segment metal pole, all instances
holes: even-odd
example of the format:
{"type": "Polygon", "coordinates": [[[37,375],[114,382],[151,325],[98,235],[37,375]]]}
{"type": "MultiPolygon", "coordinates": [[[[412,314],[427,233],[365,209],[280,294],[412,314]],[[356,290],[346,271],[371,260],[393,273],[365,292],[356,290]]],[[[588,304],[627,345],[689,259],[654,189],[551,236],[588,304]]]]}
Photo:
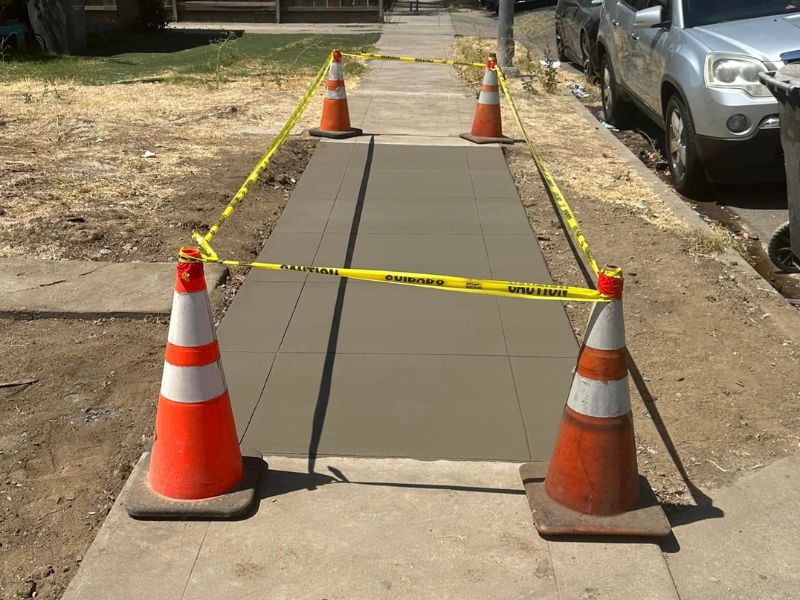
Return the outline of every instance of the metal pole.
{"type": "Polygon", "coordinates": [[[513,30],[514,10],[514,0],[499,0],[498,15],[498,42],[497,51],[498,63],[504,73],[510,76],[516,74],[516,70],[514,66],[514,57],[515,51],[513,30]]]}

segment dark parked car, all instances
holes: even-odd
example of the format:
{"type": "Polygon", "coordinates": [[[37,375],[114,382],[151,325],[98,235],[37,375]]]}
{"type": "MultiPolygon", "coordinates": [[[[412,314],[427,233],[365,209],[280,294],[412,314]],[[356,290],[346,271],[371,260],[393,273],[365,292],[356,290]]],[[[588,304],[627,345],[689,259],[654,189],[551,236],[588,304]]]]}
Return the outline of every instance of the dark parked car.
{"type": "Polygon", "coordinates": [[[593,71],[597,34],[599,25],[601,8],[603,0],[558,0],[555,13],[556,43],[559,60],[573,62],[582,66],[587,75],[591,75],[593,71]]]}

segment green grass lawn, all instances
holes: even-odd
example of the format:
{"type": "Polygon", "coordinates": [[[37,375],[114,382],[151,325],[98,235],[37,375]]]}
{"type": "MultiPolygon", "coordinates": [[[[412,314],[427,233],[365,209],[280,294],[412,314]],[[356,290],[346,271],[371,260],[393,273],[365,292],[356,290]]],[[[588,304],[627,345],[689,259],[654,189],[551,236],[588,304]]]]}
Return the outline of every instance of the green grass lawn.
{"type": "MultiPolygon", "coordinates": [[[[378,39],[379,34],[329,35],[295,34],[249,34],[240,32],[169,30],[150,34],[119,34],[90,40],[90,49],[86,56],[56,56],[44,55],[10,56],[0,64],[0,82],[28,78],[55,81],[73,81],[80,84],[100,85],[119,81],[164,76],[179,81],[212,75],[225,79],[264,73],[288,74],[314,69],[323,63],[328,52],[335,46],[347,51],[369,50],[378,39]]],[[[347,65],[352,73],[364,67],[354,62],[347,65]]]]}

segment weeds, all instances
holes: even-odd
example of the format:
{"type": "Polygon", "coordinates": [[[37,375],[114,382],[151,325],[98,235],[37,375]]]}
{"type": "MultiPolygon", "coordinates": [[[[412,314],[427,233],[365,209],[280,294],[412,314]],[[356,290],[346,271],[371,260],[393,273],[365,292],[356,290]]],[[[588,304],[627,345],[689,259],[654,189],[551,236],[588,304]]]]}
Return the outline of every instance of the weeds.
{"type": "Polygon", "coordinates": [[[228,32],[225,36],[211,41],[210,44],[216,49],[215,58],[213,65],[212,72],[217,85],[221,85],[225,80],[224,73],[225,69],[233,64],[236,60],[238,54],[235,47],[230,43],[238,37],[234,32],[228,32]]]}
{"type": "Polygon", "coordinates": [[[732,249],[744,256],[748,255],[744,242],[731,234],[728,230],[716,223],[708,223],[710,230],[706,231],[687,227],[682,224],[671,229],[683,239],[682,247],[684,251],[691,255],[711,256],[725,252],[732,249]]]}
{"type": "Polygon", "coordinates": [[[558,69],[555,65],[555,61],[552,56],[552,51],[548,45],[544,51],[544,56],[542,60],[533,63],[533,73],[540,83],[546,93],[553,94],[558,91],[558,69]]]}

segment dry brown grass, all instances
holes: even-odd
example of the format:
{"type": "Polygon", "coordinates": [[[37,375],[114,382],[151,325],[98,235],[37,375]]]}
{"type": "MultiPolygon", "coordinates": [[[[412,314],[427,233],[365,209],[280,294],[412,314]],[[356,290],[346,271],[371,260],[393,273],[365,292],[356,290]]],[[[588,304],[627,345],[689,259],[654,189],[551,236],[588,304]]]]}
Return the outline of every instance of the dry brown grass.
{"type": "MultiPolygon", "coordinates": [[[[261,136],[265,148],[293,110],[313,75],[304,74],[281,79],[253,77],[223,84],[210,80],[198,84],[144,83],[100,86],[56,85],[35,81],[17,81],[0,87],[0,240],[10,227],[33,231],[43,223],[69,214],[92,213],[94,221],[119,218],[132,212],[151,213],[178,191],[173,186],[180,177],[195,173],[207,160],[224,155],[240,135],[261,136]],[[143,158],[144,151],[156,152],[156,158],[143,158]]],[[[0,243],[0,257],[25,255],[46,258],[60,258],[63,248],[31,239],[27,245],[0,243]]],[[[320,99],[313,100],[294,133],[318,123],[321,107],[320,99]]],[[[357,82],[351,77],[347,86],[353,90],[357,82]]]]}

